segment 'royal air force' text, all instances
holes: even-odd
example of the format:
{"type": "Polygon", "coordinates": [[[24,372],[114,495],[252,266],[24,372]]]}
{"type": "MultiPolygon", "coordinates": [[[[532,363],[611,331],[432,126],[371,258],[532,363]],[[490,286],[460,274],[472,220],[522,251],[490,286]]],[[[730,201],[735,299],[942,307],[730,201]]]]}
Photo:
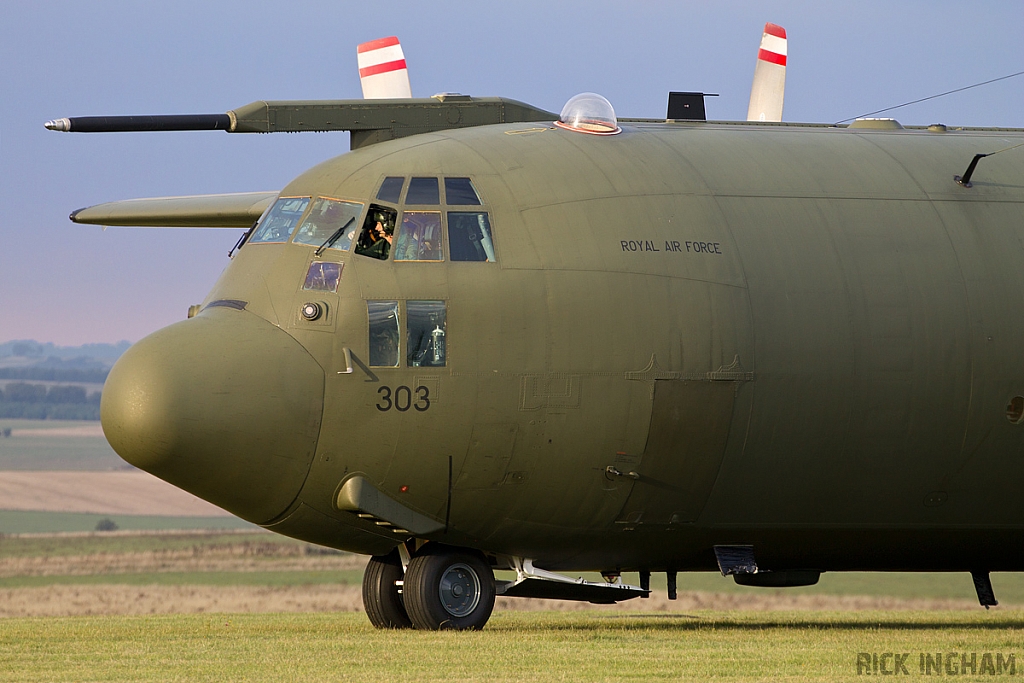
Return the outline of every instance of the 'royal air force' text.
{"type": "Polygon", "coordinates": [[[721,246],[719,242],[691,241],[664,241],[664,248],[659,248],[660,242],[645,240],[624,240],[619,243],[623,252],[662,252],[685,253],[705,255],[722,255],[721,246]]]}

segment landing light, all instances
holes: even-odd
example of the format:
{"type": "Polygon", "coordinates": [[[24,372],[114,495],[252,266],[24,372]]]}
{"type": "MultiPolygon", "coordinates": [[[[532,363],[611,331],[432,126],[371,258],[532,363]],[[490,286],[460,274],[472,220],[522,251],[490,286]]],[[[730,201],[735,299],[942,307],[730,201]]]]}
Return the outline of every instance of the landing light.
{"type": "Polygon", "coordinates": [[[595,93],[588,92],[579,94],[573,97],[565,104],[555,125],[565,129],[583,133],[598,135],[614,135],[621,132],[613,107],[607,99],[595,93]]]}
{"type": "Polygon", "coordinates": [[[323,307],[318,303],[314,302],[310,302],[303,305],[300,311],[303,318],[309,321],[314,321],[320,318],[323,312],[323,307]]]}

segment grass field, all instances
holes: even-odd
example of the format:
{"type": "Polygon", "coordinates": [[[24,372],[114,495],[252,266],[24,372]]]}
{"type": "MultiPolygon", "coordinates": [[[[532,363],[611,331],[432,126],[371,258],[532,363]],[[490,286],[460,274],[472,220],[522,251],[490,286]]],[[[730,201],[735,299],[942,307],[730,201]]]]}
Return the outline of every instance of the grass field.
{"type": "MultiPolygon", "coordinates": [[[[907,677],[919,677],[919,653],[1013,654],[1024,676],[1024,611],[1024,574],[993,574],[993,584],[1002,606],[988,613],[978,607],[969,574],[824,574],[819,585],[788,590],[741,587],[715,573],[679,575],[680,601],[666,601],[664,575],[652,577],[655,598],[602,609],[576,603],[502,599],[483,633],[375,632],[360,612],[360,586],[365,558],[337,553],[264,532],[233,517],[188,517],[0,510],[0,681],[407,680],[442,681],[571,680],[849,680],[858,678],[857,653],[906,653],[907,677]],[[91,532],[101,518],[112,518],[122,532],[51,534],[45,532],[91,532]]],[[[29,437],[0,439],[0,469],[45,471],[44,483],[54,470],[114,470],[125,467],[101,437],[36,433],[29,437]]],[[[78,422],[5,420],[0,428],[56,430],[82,426],[78,422]]]]}
{"type": "Polygon", "coordinates": [[[0,470],[73,470],[88,471],[119,469],[129,467],[111,448],[102,436],[67,437],[59,435],[59,430],[77,427],[96,427],[98,423],[92,421],[24,420],[0,419],[0,429],[11,428],[15,433],[10,437],[0,437],[0,470]],[[56,431],[54,436],[35,434],[31,436],[18,436],[17,430],[56,431]]]}
{"type": "MultiPolygon", "coordinates": [[[[82,584],[171,585],[261,585],[274,586],[336,583],[359,584],[364,559],[323,549],[251,527],[247,530],[197,533],[124,533],[73,535],[12,536],[0,537],[0,588],[32,586],[82,584]],[[17,560],[46,559],[49,570],[25,572],[17,560]],[[230,563],[232,558],[249,557],[245,566],[230,563]],[[103,556],[105,563],[90,562],[89,557],[103,556]],[[153,565],[152,557],[161,558],[159,568],[153,565]]],[[[973,586],[968,573],[824,573],[818,585],[798,588],[770,589],[740,586],[715,572],[679,574],[678,590],[735,596],[887,596],[904,599],[976,600],[973,586]]],[[[992,578],[997,597],[1005,605],[1024,605],[1024,573],[993,573],[992,578]]],[[[652,589],[665,591],[664,575],[652,575],[652,589]]],[[[625,574],[624,581],[637,583],[636,574],[625,574]]],[[[589,580],[600,580],[597,574],[584,574],[589,580]]],[[[0,513],[0,519],[13,513],[0,513]]]]}
{"type": "Polygon", "coordinates": [[[226,516],[212,517],[186,517],[143,515],[130,515],[29,511],[0,510],[0,534],[44,533],[61,532],[83,532],[95,530],[98,522],[103,519],[112,519],[120,529],[129,530],[219,529],[252,529],[257,527],[238,518],[226,516]]]}
{"type": "Polygon", "coordinates": [[[53,557],[102,553],[136,553],[152,551],[172,551],[240,544],[257,540],[261,543],[289,547],[302,546],[302,542],[254,527],[248,532],[233,531],[193,533],[186,531],[175,533],[126,533],[54,534],[0,537],[0,559],[15,557],[53,557]]]}
{"type": "MultiPolygon", "coordinates": [[[[578,681],[727,680],[845,681],[857,679],[858,653],[903,653],[908,677],[918,678],[920,654],[952,653],[958,671],[963,652],[982,665],[985,654],[1014,656],[1014,675],[1024,674],[1024,613],[934,613],[740,612],[663,615],[588,613],[529,613],[497,612],[483,632],[373,631],[362,614],[173,615],[169,616],[5,620],[0,635],[0,681],[405,681],[578,681]]],[[[993,679],[993,675],[955,676],[959,680],[993,679]]]]}
{"type": "Polygon", "coordinates": [[[0,429],[6,428],[10,428],[14,430],[29,429],[35,430],[40,429],[52,430],[53,429],[65,429],[69,427],[94,426],[99,423],[95,421],[63,420],[10,419],[6,418],[0,418],[0,429]]]}
{"type": "Polygon", "coordinates": [[[337,584],[359,586],[362,580],[363,570],[317,571],[289,570],[278,571],[243,571],[137,572],[117,574],[23,576],[0,578],[0,589],[69,585],[86,585],[109,584],[123,586],[300,586],[337,584]]]}

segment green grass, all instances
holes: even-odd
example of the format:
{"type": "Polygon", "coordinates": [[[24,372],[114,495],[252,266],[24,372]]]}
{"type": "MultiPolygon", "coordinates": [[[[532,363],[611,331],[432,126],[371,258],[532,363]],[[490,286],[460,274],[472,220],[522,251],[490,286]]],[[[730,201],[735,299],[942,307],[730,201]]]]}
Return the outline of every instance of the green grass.
{"type": "Polygon", "coordinates": [[[130,530],[194,529],[233,529],[256,528],[240,518],[224,516],[210,517],[179,517],[167,516],[103,514],[0,510],[0,534],[70,532],[93,531],[100,520],[109,518],[117,524],[119,529],[130,530]]]}
{"type": "MultiPolygon", "coordinates": [[[[733,580],[716,573],[690,573],[678,575],[678,589],[685,590],[754,595],[880,595],[904,598],[958,598],[976,600],[976,594],[970,574],[966,572],[908,572],[904,573],[878,572],[844,572],[840,573],[823,573],[818,585],[805,587],[772,589],[737,585],[733,580]]],[[[998,600],[1024,606],[1024,573],[1004,572],[991,574],[994,589],[998,600]]],[[[665,583],[663,576],[652,576],[652,588],[664,590],[665,583]]]]}
{"type": "Polygon", "coordinates": [[[140,586],[163,585],[186,586],[262,586],[275,587],[334,584],[361,585],[363,570],[313,571],[286,570],[282,571],[243,571],[233,572],[211,571],[177,572],[149,572],[83,575],[18,576],[0,579],[0,589],[29,588],[58,585],[119,585],[140,586]]]}
{"type": "MultiPolygon", "coordinates": [[[[763,596],[768,595],[870,595],[902,598],[977,599],[968,573],[872,573],[866,572],[824,573],[818,585],[798,588],[771,589],[740,586],[715,572],[678,574],[678,590],[763,596]]],[[[117,534],[98,534],[86,536],[22,537],[0,537],[0,557],[61,556],[191,549],[245,543],[267,543],[285,545],[303,545],[300,541],[267,532],[233,533],[229,530],[222,534],[121,535],[117,534]]],[[[97,576],[11,577],[0,581],[1,587],[77,583],[184,583],[227,585],[235,579],[240,584],[286,585],[306,583],[329,583],[335,580],[332,572],[294,572],[304,576],[287,577],[293,572],[220,573],[216,576],[198,572],[190,575],[148,574],[97,576]]],[[[1024,573],[993,573],[992,578],[997,597],[1005,604],[1024,605],[1024,573]]],[[[665,591],[664,574],[652,576],[652,589],[665,591]]],[[[639,579],[635,574],[625,574],[624,581],[636,584],[639,579]]],[[[598,574],[584,574],[590,580],[601,580],[598,574]]],[[[499,578],[512,578],[511,573],[499,573],[499,578]]],[[[7,514],[15,514],[0,512],[0,521],[7,514]]],[[[161,521],[174,518],[150,518],[161,521]]],[[[94,520],[87,528],[95,527],[94,520]]]]}
{"type": "MultiPolygon", "coordinates": [[[[1018,612],[978,613],[843,613],[741,612],[627,616],[607,613],[495,613],[484,632],[374,631],[362,614],[198,615],[8,619],[0,630],[0,681],[446,681],[571,681],[730,680],[845,681],[857,679],[857,653],[907,652],[910,677],[918,678],[918,653],[998,653],[1015,656],[1018,677],[1024,672],[1024,614],[1018,612]]],[[[956,676],[957,680],[991,680],[992,676],[956,676]]]]}
{"type": "MultiPolygon", "coordinates": [[[[909,572],[903,573],[881,572],[859,572],[823,573],[818,584],[812,586],[788,588],[767,588],[742,586],[716,572],[679,573],[677,580],[678,590],[755,596],[830,595],[887,596],[901,598],[920,598],[977,600],[970,574],[966,572],[909,572]]],[[[998,599],[1006,604],[1024,605],[1024,573],[1007,572],[991,574],[994,589],[998,599]]],[[[667,589],[664,574],[654,574],[651,581],[652,589],[663,592],[667,589]]],[[[639,580],[637,574],[623,574],[623,581],[637,586],[639,580]]],[[[583,573],[583,577],[592,581],[602,581],[599,573],[583,573]]],[[[512,572],[501,572],[497,576],[502,579],[514,579],[512,572]]]]}
{"type": "Polygon", "coordinates": [[[185,550],[200,547],[208,547],[247,543],[254,543],[282,545],[302,545],[303,542],[259,529],[256,533],[227,531],[223,533],[192,533],[144,535],[99,534],[83,536],[0,537],[0,558],[11,557],[59,556],[86,555],[98,553],[118,553],[185,550]]]}
{"type": "Polygon", "coordinates": [[[0,429],[6,428],[19,429],[51,429],[84,426],[95,426],[98,422],[85,420],[45,420],[10,418],[0,418],[0,429]]]}
{"type": "MultiPolygon", "coordinates": [[[[103,437],[16,436],[0,437],[0,470],[36,471],[41,470],[103,471],[128,467],[126,463],[115,453],[103,437]]],[[[95,421],[0,419],[0,428],[44,430],[82,426],[97,426],[95,421]]]]}

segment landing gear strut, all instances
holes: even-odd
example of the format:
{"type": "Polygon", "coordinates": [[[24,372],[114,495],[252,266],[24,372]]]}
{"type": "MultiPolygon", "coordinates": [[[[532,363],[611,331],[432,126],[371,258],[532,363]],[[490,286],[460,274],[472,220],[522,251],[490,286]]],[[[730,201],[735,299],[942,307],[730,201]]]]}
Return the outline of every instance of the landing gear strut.
{"type": "Polygon", "coordinates": [[[482,555],[475,551],[431,543],[426,545],[411,559],[406,572],[402,596],[410,619],[415,628],[426,630],[452,629],[457,630],[479,630],[485,625],[493,609],[495,598],[495,587],[493,571],[482,555]]]}
{"type": "Polygon", "coordinates": [[[399,586],[403,578],[403,569],[398,549],[394,548],[388,555],[372,557],[363,575],[362,593],[364,608],[371,623],[378,629],[388,629],[411,628],[412,624],[405,608],[399,586]]]}

